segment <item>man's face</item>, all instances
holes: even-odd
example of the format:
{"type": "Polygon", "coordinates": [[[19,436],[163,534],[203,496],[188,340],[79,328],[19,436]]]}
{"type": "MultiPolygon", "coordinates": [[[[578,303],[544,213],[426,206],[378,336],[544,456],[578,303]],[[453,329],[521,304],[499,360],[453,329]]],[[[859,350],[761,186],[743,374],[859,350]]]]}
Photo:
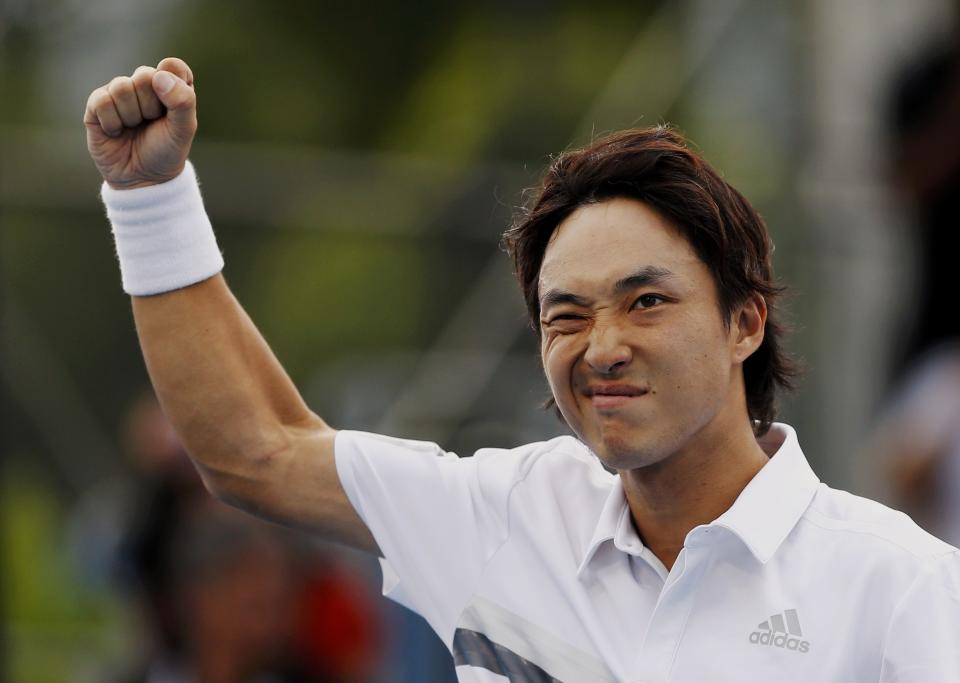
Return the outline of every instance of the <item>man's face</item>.
{"type": "Polygon", "coordinates": [[[539,277],[543,365],[557,405],[570,427],[607,465],[619,470],[648,466],[698,442],[695,437],[716,433],[729,421],[747,419],[739,363],[744,358],[737,322],[725,327],[712,275],[682,235],[654,210],[634,199],[617,198],[579,208],[558,227],[547,246],[539,277]]]}

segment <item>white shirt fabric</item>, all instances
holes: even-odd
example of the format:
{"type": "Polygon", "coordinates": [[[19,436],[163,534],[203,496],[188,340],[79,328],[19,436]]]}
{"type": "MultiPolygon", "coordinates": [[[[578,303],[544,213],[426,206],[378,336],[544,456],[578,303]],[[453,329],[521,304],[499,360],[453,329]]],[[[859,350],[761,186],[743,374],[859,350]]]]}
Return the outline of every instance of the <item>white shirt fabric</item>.
{"type": "Polygon", "coordinates": [[[474,457],[461,459],[433,444],[345,430],[336,435],[336,464],[347,495],[383,550],[384,594],[424,616],[452,652],[460,682],[504,681],[673,683],[688,682],[960,682],[960,553],[922,530],[901,513],[821,483],[808,465],[792,428],[777,423],[768,436],[775,453],[723,516],[690,531],[671,572],[644,546],[634,528],[619,477],[607,472],[584,444],[569,436],[509,449],[480,449],[474,457]]]}

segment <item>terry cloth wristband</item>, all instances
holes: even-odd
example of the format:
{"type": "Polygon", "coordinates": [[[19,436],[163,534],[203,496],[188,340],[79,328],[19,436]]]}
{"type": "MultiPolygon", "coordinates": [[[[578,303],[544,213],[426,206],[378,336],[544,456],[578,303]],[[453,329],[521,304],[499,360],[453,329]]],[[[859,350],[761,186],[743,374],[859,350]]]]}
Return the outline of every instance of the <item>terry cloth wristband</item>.
{"type": "Polygon", "coordinates": [[[222,270],[224,262],[203,204],[195,172],[191,163],[187,161],[184,170],[175,178],[162,184],[126,190],[117,190],[104,183],[101,194],[111,224],[120,265],[123,288],[130,295],[147,296],[176,290],[209,278],[222,270]]]}

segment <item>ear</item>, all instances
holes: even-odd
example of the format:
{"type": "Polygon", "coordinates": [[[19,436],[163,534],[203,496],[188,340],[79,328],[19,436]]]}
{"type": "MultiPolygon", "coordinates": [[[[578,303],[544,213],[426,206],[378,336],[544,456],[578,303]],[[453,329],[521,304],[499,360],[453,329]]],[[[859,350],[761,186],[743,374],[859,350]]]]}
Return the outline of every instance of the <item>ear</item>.
{"type": "Polygon", "coordinates": [[[733,351],[733,360],[738,363],[742,363],[759,348],[764,338],[765,324],[767,317],[767,307],[764,298],[758,294],[753,294],[735,311],[731,326],[734,344],[733,351]]]}

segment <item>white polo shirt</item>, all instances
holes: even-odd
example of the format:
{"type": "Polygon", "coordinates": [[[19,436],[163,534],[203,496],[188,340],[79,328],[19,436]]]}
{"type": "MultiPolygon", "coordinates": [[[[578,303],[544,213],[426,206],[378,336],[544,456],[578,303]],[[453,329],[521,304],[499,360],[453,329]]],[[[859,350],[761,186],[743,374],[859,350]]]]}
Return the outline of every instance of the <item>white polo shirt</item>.
{"type": "Polygon", "coordinates": [[[642,543],[633,526],[619,476],[609,474],[581,442],[567,436],[510,449],[482,449],[471,458],[459,458],[434,444],[350,431],[337,433],[336,466],[347,495],[384,552],[384,594],[424,616],[452,652],[460,682],[663,682],[960,682],[960,553],[927,533],[901,513],[821,483],[811,470],[790,427],[777,424],[767,438],[782,444],[727,512],[709,524],[692,529],[671,572],[642,543]]]}

